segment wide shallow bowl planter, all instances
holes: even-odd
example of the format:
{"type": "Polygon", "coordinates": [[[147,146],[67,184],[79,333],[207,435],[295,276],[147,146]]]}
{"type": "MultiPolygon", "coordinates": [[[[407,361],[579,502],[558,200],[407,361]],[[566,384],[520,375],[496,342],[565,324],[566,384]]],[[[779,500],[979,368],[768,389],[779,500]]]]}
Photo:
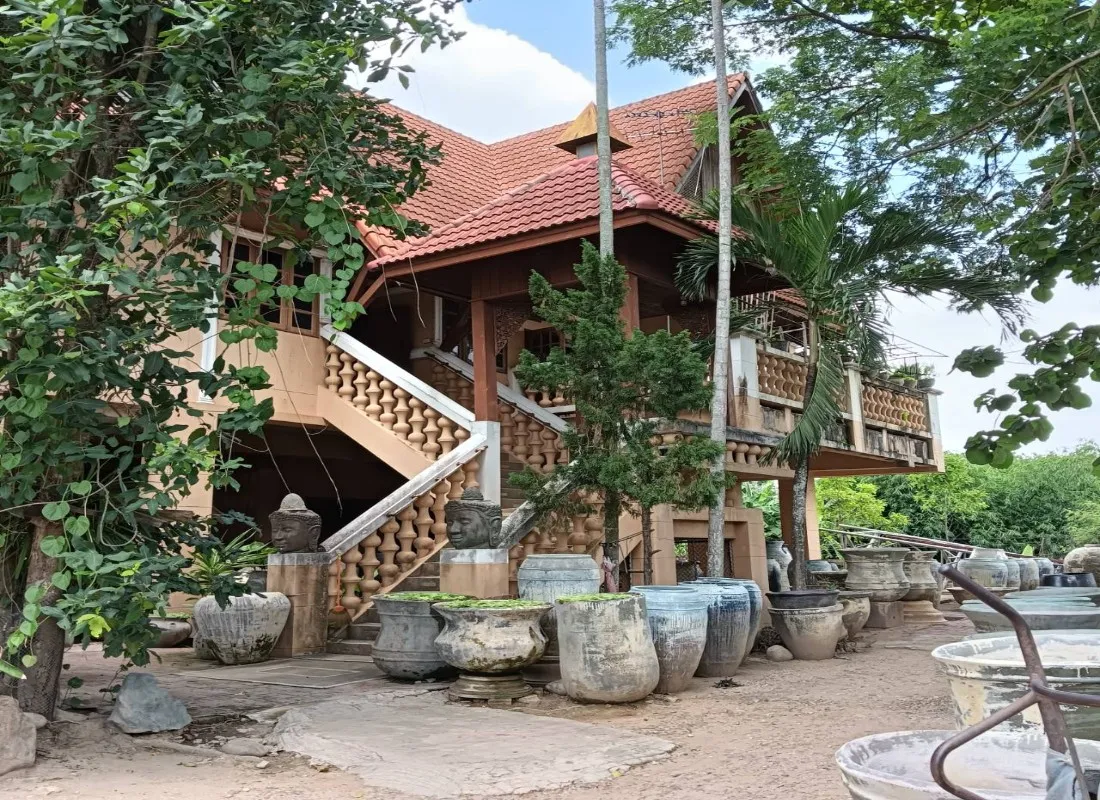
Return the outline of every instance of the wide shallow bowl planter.
{"type": "Polygon", "coordinates": [[[705,647],[709,599],[690,587],[678,586],[634,586],[630,592],[644,597],[647,618],[659,666],[660,676],[654,691],[659,694],[669,694],[682,691],[688,687],[701,659],[705,647]]]}
{"type": "Polygon", "coordinates": [[[829,607],[836,604],[839,590],[835,589],[808,589],[804,590],[792,590],[784,592],[769,592],[767,596],[772,609],[789,609],[820,608],[829,607]]]}
{"type": "Polygon", "coordinates": [[[845,628],[848,639],[854,639],[863,628],[870,617],[870,592],[843,591],[838,594],[838,600],[842,607],[842,622],[845,628]]]}
{"type": "Polygon", "coordinates": [[[757,583],[750,579],[726,578],[714,578],[704,577],[692,581],[688,581],[680,585],[703,584],[709,583],[717,584],[737,585],[743,587],[748,594],[750,605],[750,621],[751,629],[749,647],[751,649],[756,636],[764,625],[764,594],[757,583]]]}
{"type": "Polygon", "coordinates": [[[437,651],[444,662],[464,672],[489,675],[515,673],[542,657],[546,644],[546,638],[540,626],[541,619],[550,609],[549,604],[520,600],[465,600],[439,603],[432,606],[444,620],[444,628],[435,641],[437,651]]]}
{"type": "Polygon", "coordinates": [[[1086,572],[1091,573],[1096,581],[1100,584],[1100,543],[1090,543],[1074,549],[1067,554],[1063,561],[1064,571],[1068,573],[1075,572],[1086,572]]]}
{"type": "Polygon", "coordinates": [[[1041,577],[1040,586],[1059,587],[1097,588],[1097,581],[1095,576],[1090,572],[1063,572],[1048,575],[1041,577]]]}
{"type": "Polygon", "coordinates": [[[158,617],[148,619],[149,624],[159,631],[159,638],[151,647],[156,648],[170,648],[178,646],[192,634],[192,625],[189,620],[177,618],[162,618],[158,617]]]}
{"type": "MultiPolygon", "coordinates": [[[[852,800],[958,800],[955,796],[938,786],[930,774],[930,761],[933,751],[947,739],[955,735],[956,731],[906,731],[871,735],[850,741],[837,751],[836,760],[852,800]]],[[[988,800],[1045,800],[1047,740],[1042,733],[994,730],[985,733],[948,755],[944,770],[949,779],[988,800]]],[[[1085,770],[1100,768],[1100,744],[1085,740],[1076,743],[1085,770]]]]}
{"type": "Polygon", "coordinates": [[[517,585],[519,598],[548,604],[552,607],[542,619],[541,624],[548,643],[541,659],[524,671],[524,680],[533,685],[543,685],[560,679],[559,654],[557,635],[556,613],[553,606],[558,597],[598,593],[600,588],[601,571],[593,558],[586,554],[532,554],[527,556],[517,571],[517,585]]]}
{"type": "MultiPolygon", "coordinates": [[[[1030,678],[1016,637],[1012,635],[946,644],[931,653],[947,676],[955,708],[956,724],[961,728],[973,725],[1025,695],[1029,689],[1030,678]]],[[[1035,638],[1048,686],[1059,690],[1100,696],[1100,632],[1054,633],[1036,633],[1035,638]]],[[[1100,739],[1100,709],[1081,706],[1062,706],[1070,734],[1075,738],[1100,739]]],[[[1039,707],[1035,705],[1003,724],[1010,728],[1042,728],[1039,707]]]]}
{"type": "Polygon", "coordinates": [[[728,677],[733,675],[747,656],[753,640],[752,619],[752,600],[745,586],[732,583],[694,583],[681,585],[690,586],[708,599],[708,610],[707,641],[696,675],[700,677],[728,677]]]}
{"type": "Polygon", "coordinates": [[[905,548],[853,548],[842,550],[848,569],[847,589],[855,591],[869,591],[873,602],[888,602],[901,599],[909,590],[909,583],[904,571],[904,558],[910,551],[905,548]]]}
{"type": "Polygon", "coordinates": [[[910,551],[904,556],[903,569],[909,584],[909,590],[901,599],[907,601],[925,601],[937,603],[940,595],[940,589],[932,572],[932,568],[936,554],[930,551],[910,551]]]}
{"type": "Polygon", "coordinates": [[[843,622],[843,606],[838,603],[830,607],[822,608],[798,608],[782,609],[773,607],[771,613],[773,626],[782,640],[785,647],[799,660],[825,660],[833,657],[838,641],[847,634],[843,622]]]}
{"type": "Polygon", "coordinates": [[[635,594],[606,594],[602,595],[582,595],[560,598],[556,606],[558,628],[561,680],[567,695],[572,699],[583,702],[617,703],[638,701],[652,693],[660,680],[660,666],[647,621],[644,598],[635,594]]]}
{"type": "Polygon", "coordinates": [[[1100,588],[1084,587],[1041,587],[1034,590],[1011,592],[1004,596],[1010,599],[1030,599],[1034,600],[1061,599],[1069,597],[1078,598],[1086,598],[1096,605],[1100,605],[1100,588]]]}
{"type": "Polygon", "coordinates": [[[1023,558],[1017,560],[1020,571],[1020,591],[1028,591],[1036,589],[1039,585],[1040,576],[1039,565],[1036,559],[1032,558],[1023,558]]]}
{"type": "Polygon", "coordinates": [[[203,643],[220,663],[228,665],[259,663],[268,659],[289,617],[292,604],[283,593],[267,592],[263,594],[248,594],[232,597],[223,610],[213,596],[204,596],[194,604],[192,617],[203,643]]]}
{"type": "Polygon", "coordinates": [[[372,657],[375,665],[385,674],[396,679],[416,681],[431,678],[448,678],[457,674],[457,669],[442,659],[434,643],[444,626],[442,616],[432,608],[432,603],[469,599],[465,596],[439,592],[398,592],[374,597],[374,607],[379,615],[380,627],[378,637],[372,648],[372,657]]]}
{"type": "MultiPolygon", "coordinates": [[[[1100,630],[1100,608],[1083,598],[1078,603],[1050,601],[1025,601],[1015,600],[1009,601],[1024,618],[1033,631],[1048,630],[1100,630]]],[[[980,602],[976,601],[968,601],[959,606],[962,611],[974,625],[977,632],[1000,630],[1011,631],[1012,627],[1007,618],[980,602]]]]}

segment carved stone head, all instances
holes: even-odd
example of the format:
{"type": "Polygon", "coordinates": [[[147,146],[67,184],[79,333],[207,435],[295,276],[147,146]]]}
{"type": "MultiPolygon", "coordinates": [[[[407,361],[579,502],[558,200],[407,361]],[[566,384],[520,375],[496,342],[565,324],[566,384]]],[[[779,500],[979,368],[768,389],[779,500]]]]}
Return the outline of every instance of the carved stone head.
{"type": "Polygon", "coordinates": [[[319,514],[308,509],[299,495],[291,493],[285,496],[278,510],[269,515],[271,526],[271,544],[282,553],[317,552],[321,528],[321,518],[319,514]]]}
{"type": "Polygon", "coordinates": [[[475,489],[466,489],[460,499],[452,500],[446,504],[445,509],[448,536],[451,546],[457,549],[494,549],[501,546],[502,511],[500,506],[485,500],[481,492],[475,489]]]}

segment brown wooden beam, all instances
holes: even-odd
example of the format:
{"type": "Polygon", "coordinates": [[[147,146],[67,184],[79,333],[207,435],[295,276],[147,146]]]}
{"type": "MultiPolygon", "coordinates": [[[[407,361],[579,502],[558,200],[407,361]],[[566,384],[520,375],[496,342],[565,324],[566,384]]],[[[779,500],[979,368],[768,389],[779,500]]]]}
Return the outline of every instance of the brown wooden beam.
{"type": "Polygon", "coordinates": [[[474,375],[474,415],[476,420],[498,422],[497,375],[495,367],[495,323],[491,304],[484,300],[471,300],[470,308],[474,375]]]}
{"type": "Polygon", "coordinates": [[[628,337],[640,326],[639,284],[638,275],[628,272],[626,279],[626,293],[624,297],[623,305],[620,311],[620,316],[626,327],[628,337]]]}

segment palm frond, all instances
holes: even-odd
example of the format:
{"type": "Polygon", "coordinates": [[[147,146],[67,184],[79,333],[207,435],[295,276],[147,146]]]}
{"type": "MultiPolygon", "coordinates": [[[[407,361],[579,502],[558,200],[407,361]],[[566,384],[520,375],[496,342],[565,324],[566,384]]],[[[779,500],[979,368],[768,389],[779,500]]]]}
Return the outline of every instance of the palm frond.
{"type": "Polygon", "coordinates": [[[988,308],[995,312],[1007,328],[1013,331],[1026,316],[1026,308],[1016,280],[982,270],[974,271],[965,271],[955,264],[932,261],[919,261],[892,271],[887,288],[912,297],[925,297],[938,293],[947,295],[955,309],[963,313],[968,313],[988,308]]]}
{"type": "Polygon", "coordinates": [[[785,436],[768,456],[768,460],[774,463],[794,463],[810,457],[818,451],[826,434],[834,425],[841,412],[838,400],[844,388],[842,353],[836,342],[830,339],[822,341],[819,347],[819,356],[813,382],[806,397],[802,413],[792,430],[785,436]]]}

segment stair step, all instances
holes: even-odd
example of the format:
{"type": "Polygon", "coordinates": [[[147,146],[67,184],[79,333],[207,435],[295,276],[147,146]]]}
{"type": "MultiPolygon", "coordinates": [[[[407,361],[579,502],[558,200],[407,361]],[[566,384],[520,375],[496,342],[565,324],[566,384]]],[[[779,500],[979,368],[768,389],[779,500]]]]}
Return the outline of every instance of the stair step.
{"type": "Polygon", "coordinates": [[[376,639],[380,629],[380,622],[357,622],[352,623],[348,628],[347,640],[362,641],[368,641],[372,642],[376,639]]]}
{"type": "Polygon", "coordinates": [[[397,591],[405,592],[406,591],[418,592],[439,591],[439,576],[422,576],[418,573],[417,575],[411,577],[405,578],[397,588],[397,591]]]}
{"type": "Polygon", "coordinates": [[[331,654],[346,655],[371,656],[373,649],[373,642],[369,641],[351,640],[344,640],[342,641],[328,641],[326,644],[326,652],[331,654]]]}
{"type": "Polygon", "coordinates": [[[426,562],[417,570],[417,575],[421,577],[433,577],[438,578],[440,571],[440,566],[438,560],[434,560],[426,562]]]}

